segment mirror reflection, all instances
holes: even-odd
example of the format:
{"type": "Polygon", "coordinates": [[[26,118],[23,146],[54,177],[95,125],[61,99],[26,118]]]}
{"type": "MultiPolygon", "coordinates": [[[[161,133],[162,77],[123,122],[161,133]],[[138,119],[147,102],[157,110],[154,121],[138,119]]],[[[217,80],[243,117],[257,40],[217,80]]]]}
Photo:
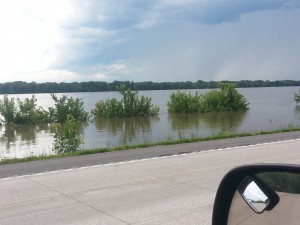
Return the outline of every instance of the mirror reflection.
{"type": "Polygon", "coordinates": [[[248,177],[239,185],[239,189],[238,189],[240,193],[249,206],[257,213],[261,213],[265,210],[269,203],[269,199],[267,196],[261,189],[257,184],[256,182],[251,179],[253,178],[248,177]]]}
{"type": "Polygon", "coordinates": [[[285,172],[263,172],[265,173],[260,173],[256,175],[258,178],[275,191],[279,192],[283,192],[292,194],[300,194],[300,174],[285,172]]]}
{"type": "Polygon", "coordinates": [[[227,225],[271,225],[278,224],[283,225],[287,224],[292,225],[299,225],[300,217],[300,173],[295,173],[283,171],[277,171],[275,172],[261,172],[256,174],[252,174],[251,177],[247,177],[240,183],[232,200],[228,217],[227,225]],[[273,193],[278,196],[278,200],[274,202],[273,193]]]}

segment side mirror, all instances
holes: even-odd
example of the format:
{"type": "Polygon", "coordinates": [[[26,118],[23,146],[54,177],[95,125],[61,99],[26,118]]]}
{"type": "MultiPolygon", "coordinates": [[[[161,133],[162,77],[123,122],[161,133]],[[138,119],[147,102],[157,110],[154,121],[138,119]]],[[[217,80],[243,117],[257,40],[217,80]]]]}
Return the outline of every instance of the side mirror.
{"type": "Polygon", "coordinates": [[[299,224],[300,218],[300,165],[272,164],[257,164],[238,167],[230,171],[225,175],[220,184],[216,196],[213,211],[212,225],[244,225],[253,224],[260,225],[288,224],[290,225],[299,224]]]}
{"type": "Polygon", "coordinates": [[[270,211],[272,209],[278,204],[280,198],[279,197],[277,193],[270,187],[256,176],[248,176],[239,184],[238,188],[238,192],[239,192],[241,196],[254,212],[259,214],[263,213],[266,210],[270,211]]]}
{"type": "Polygon", "coordinates": [[[238,190],[241,195],[248,205],[257,213],[262,213],[267,208],[270,203],[270,199],[266,193],[259,186],[252,178],[248,177],[246,177],[241,183],[238,188],[238,190]]]}

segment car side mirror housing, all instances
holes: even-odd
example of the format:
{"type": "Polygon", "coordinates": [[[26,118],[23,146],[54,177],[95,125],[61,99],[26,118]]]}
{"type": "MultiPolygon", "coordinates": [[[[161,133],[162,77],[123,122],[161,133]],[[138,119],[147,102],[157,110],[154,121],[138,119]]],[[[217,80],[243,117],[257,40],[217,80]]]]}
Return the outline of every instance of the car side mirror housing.
{"type": "Polygon", "coordinates": [[[254,165],[247,165],[234,168],[225,175],[220,184],[215,199],[213,211],[212,225],[241,225],[254,224],[258,225],[279,224],[291,224],[289,225],[299,224],[300,218],[299,212],[300,210],[300,165],[282,164],[256,164],[254,165]],[[293,208],[291,211],[291,205],[293,208]]]}

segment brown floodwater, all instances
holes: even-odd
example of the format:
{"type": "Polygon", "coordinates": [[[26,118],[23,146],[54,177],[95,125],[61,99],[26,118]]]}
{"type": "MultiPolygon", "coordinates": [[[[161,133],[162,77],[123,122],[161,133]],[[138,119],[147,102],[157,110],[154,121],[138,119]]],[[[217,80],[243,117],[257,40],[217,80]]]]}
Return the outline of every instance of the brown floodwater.
{"type": "MultiPolygon", "coordinates": [[[[300,126],[300,106],[297,107],[293,99],[294,93],[298,92],[299,87],[272,87],[270,88],[256,88],[238,89],[246,98],[249,103],[249,110],[245,111],[205,113],[168,113],[167,108],[167,102],[171,93],[177,92],[173,90],[153,91],[142,91],[138,93],[152,98],[152,104],[160,106],[160,112],[158,117],[154,118],[143,118],[105,119],[99,119],[80,124],[79,131],[81,137],[84,141],[82,148],[112,147],[126,144],[130,145],[148,142],[157,142],[169,139],[186,138],[194,136],[200,137],[204,137],[222,132],[251,132],[263,130],[272,130],[292,126],[300,126]]],[[[0,159],[46,154],[55,154],[52,150],[53,136],[51,129],[51,125],[46,124],[37,126],[0,126],[0,159]]],[[[97,101],[114,97],[118,98],[122,97],[116,92],[93,92],[91,93],[69,93],[65,95],[81,98],[84,101],[86,110],[90,112],[94,107],[97,101]]],[[[50,94],[34,94],[38,100],[37,104],[46,109],[54,104],[50,94]]],[[[8,95],[11,97],[23,99],[32,95],[8,95]]],[[[196,93],[195,92],[203,93],[210,90],[183,90],[186,92],[196,93]]],[[[64,94],[56,94],[60,96],[64,94]]]]}

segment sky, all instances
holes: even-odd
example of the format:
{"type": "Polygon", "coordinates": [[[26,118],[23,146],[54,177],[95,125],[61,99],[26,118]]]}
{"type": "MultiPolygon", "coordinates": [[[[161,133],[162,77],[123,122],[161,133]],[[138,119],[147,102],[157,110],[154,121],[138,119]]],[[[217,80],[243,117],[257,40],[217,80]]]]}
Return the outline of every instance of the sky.
{"type": "Polygon", "coordinates": [[[102,81],[110,82],[117,80],[166,82],[164,81],[193,81],[202,80],[206,81],[235,80],[300,80],[300,0],[253,0],[249,1],[235,0],[25,0],[0,0],[0,83],[15,81],[38,82],[47,82],[102,81]]]}

